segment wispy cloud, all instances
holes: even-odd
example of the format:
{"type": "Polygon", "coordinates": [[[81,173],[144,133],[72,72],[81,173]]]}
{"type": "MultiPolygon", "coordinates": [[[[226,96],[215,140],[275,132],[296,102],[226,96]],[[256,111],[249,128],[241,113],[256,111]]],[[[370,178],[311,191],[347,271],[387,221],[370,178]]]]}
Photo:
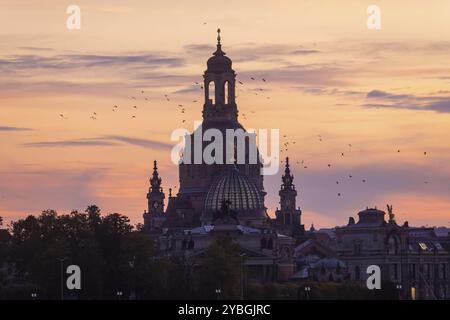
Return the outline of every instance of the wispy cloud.
{"type": "Polygon", "coordinates": [[[43,51],[41,52],[50,51],[55,51],[55,49],[46,47],[40,47],[24,46],[20,46],[22,47],[18,47],[18,49],[28,51],[43,51]]]}
{"type": "Polygon", "coordinates": [[[116,135],[110,135],[96,138],[85,138],[69,140],[47,141],[41,141],[26,143],[22,144],[23,147],[32,148],[55,148],[78,147],[113,147],[126,145],[130,145],[153,149],[170,149],[172,145],[162,142],[154,140],[131,137],[116,135]]]}
{"type": "Polygon", "coordinates": [[[31,131],[35,129],[20,127],[2,126],[0,126],[0,132],[2,131],[6,132],[10,132],[25,131],[31,131]]]}
{"type": "Polygon", "coordinates": [[[77,147],[95,147],[112,146],[116,146],[120,144],[109,141],[96,139],[79,139],[75,140],[71,140],[49,141],[43,141],[27,143],[21,145],[25,147],[38,148],[54,148],[77,147]]]}
{"type": "Polygon", "coordinates": [[[291,52],[291,54],[296,55],[307,55],[321,53],[321,51],[317,50],[311,50],[303,49],[299,49],[301,50],[296,50],[291,52]]]}
{"type": "Polygon", "coordinates": [[[364,97],[365,93],[360,91],[352,90],[345,90],[337,88],[317,87],[295,86],[293,88],[312,95],[319,95],[317,96],[325,95],[346,96],[359,96],[364,97]]]}
{"type": "Polygon", "coordinates": [[[26,54],[22,55],[13,55],[0,59],[0,70],[4,71],[8,71],[38,69],[65,70],[65,69],[86,68],[112,66],[119,67],[142,66],[173,67],[179,67],[183,65],[183,59],[178,57],[171,57],[166,55],[153,53],[128,53],[130,54],[113,55],[91,54],[71,54],[47,56],[26,54]]]}
{"type": "Polygon", "coordinates": [[[395,94],[380,90],[373,90],[368,92],[366,97],[369,102],[363,104],[364,107],[377,108],[389,108],[406,109],[417,110],[432,111],[442,113],[450,113],[450,96],[441,96],[443,95],[436,96],[432,95],[426,96],[422,96],[410,94],[395,94]]]}
{"type": "Polygon", "coordinates": [[[155,149],[169,149],[173,147],[171,144],[158,141],[154,140],[146,139],[131,137],[116,135],[110,135],[103,138],[115,141],[119,141],[128,144],[141,147],[155,149]]]}

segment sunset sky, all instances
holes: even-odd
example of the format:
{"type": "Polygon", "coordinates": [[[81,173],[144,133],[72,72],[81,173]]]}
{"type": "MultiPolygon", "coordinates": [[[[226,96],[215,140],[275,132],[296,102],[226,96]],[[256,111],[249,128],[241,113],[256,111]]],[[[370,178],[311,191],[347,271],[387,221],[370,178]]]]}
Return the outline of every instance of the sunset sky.
{"type": "MultiPolygon", "coordinates": [[[[95,202],[105,212],[119,212],[129,216],[133,223],[142,222],[153,159],[158,160],[164,189],[178,187],[178,169],[170,160],[170,133],[177,128],[192,129],[194,120],[200,120],[204,94],[196,82],[202,82],[207,60],[215,49],[217,27],[221,27],[223,49],[233,61],[233,68],[244,85],[237,86],[239,121],[247,128],[279,128],[282,142],[290,141],[289,154],[299,195],[297,201],[303,212],[302,218],[307,227],[313,222],[316,228],[346,224],[348,217],[369,206],[385,209],[386,204],[392,204],[399,224],[408,219],[410,225],[450,225],[450,1],[429,0],[367,1],[358,0],[300,1],[230,0],[224,1],[62,0],[0,0],[0,214],[7,222],[50,208],[62,213],[84,209],[95,202]],[[371,3],[381,7],[382,30],[368,30],[366,9],[371,3]],[[66,29],[67,7],[73,3],[81,8],[81,30],[66,29]],[[186,106],[186,114],[180,114],[179,104],[186,106]]],[[[277,206],[281,175],[265,176],[266,204],[271,215],[277,206]]]]}

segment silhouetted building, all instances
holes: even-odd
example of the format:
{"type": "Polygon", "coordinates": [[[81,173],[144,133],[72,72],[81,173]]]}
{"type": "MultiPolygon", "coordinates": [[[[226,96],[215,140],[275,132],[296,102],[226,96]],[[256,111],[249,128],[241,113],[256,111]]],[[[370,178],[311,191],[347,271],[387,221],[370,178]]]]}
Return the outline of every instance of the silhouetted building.
{"type": "Polygon", "coordinates": [[[262,281],[287,280],[295,270],[292,254],[296,240],[302,236],[304,229],[300,219],[301,211],[296,206],[297,191],[292,183],[293,179],[287,158],[283,183],[279,194],[281,207],[275,220],[269,217],[264,202],[265,194],[261,172],[262,164],[256,142],[247,136],[244,141],[245,150],[243,162],[236,151],[239,142],[234,139],[233,161],[229,161],[225,142],[222,160],[211,164],[205,162],[202,155],[209,144],[202,141],[200,150],[194,147],[196,139],[201,139],[200,133],[210,129],[219,130],[225,138],[229,129],[246,132],[244,127],[238,122],[238,111],[235,94],[236,75],[232,67],[232,62],[222,50],[219,30],[217,49],[207,61],[207,68],[204,74],[204,91],[203,120],[202,125],[186,138],[186,145],[190,146],[189,153],[185,150],[179,165],[180,188],[178,194],[169,196],[166,210],[164,211],[164,196],[155,161],[153,176],[150,180],[151,186],[148,195],[148,212],[144,213],[144,227],[154,234],[159,234],[160,247],[168,254],[183,254],[190,259],[198,259],[212,241],[215,235],[225,233],[232,236],[242,249],[245,256],[245,267],[248,271],[249,280],[262,281]],[[256,157],[252,157],[252,150],[256,150],[256,157]]]}
{"type": "Polygon", "coordinates": [[[290,171],[289,158],[286,156],[285,171],[282,177],[282,181],[281,190],[279,191],[280,201],[280,209],[277,208],[276,213],[276,223],[279,230],[286,234],[298,239],[304,235],[304,227],[301,223],[301,209],[296,207],[296,203],[297,191],[293,182],[294,178],[290,171]]]}
{"type": "Polygon", "coordinates": [[[402,226],[397,225],[391,207],[389,207],[389,220],[385,220],[385,212],[374,208],[365,210],[358,213],[359,219],[356,223],[353,218],[349,219],[349,223],[343,227],[336,228],[337,256],[346,263],[352,280],[357,281],[366,281],[368,275],[366,271],[369,265],[380,265],[382,279],[398,285],[401,297],[408,299],[450,299],[449,284],[449,272],[450,254],[447,237],[438,237],[433,228],[410,227],[406,221],[402,226]]]}

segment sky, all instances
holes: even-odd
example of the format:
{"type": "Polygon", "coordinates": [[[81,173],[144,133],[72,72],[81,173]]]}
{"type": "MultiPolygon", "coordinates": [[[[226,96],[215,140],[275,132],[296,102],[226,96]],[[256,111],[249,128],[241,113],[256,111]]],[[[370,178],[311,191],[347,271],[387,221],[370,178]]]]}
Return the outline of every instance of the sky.
{"type": "MultiPolygon", "coordinates": [[[[118,212],[129,216],[133,223],[142,222],[153,159],[158,161],[164,189],[178,190],[178,169],[170,162],[171,134],[176,127],[192,130],[194,121],[201,120],[203,92],[195,82],[202,82],[206,61],[215,49],[216,29],[221,28],[223,49],[232,60],[237,79],[245,84],[237,86],[239,121],[247,128],[280,129],[281,143],[289,142],[289,148],[280,155],[290,157],[303,221],[308,228],[312,222],[316,228],[342,225],[366,207],[393,205],[398,224],[408,220],[411,225],[450,226],[450,2],[434,0],[364,1],[360,0],[288,1],[187,1],[49,0],[0,0],[0,214],[7,222],[51,208],[63,214],[96,203],[106,213],[118,212]],[[81,10],[81,29],[69,30],[66,26],[68,5],[78,5],[81,10]],[[381,11],[381,30],[367,29],[367,6],[377,4],[381,11]],[[185,114],[180,113],[179,103],[187,109],[185,114]]],[[[271,216],[277,206],[281,175],[265,176],[266,205],[271,216]]]]}

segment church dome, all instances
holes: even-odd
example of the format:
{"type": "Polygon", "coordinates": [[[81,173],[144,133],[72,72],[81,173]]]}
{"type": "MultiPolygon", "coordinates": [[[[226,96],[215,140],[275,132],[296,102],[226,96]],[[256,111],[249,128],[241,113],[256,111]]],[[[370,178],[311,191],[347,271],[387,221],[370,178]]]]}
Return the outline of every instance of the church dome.
{"type": "Polygon", "coordinates": [[[207,71],[213,73],[219,74],[232,71],[232,63],[231,59],[226,56],[225,57],[225,52],[223,52],[221,48],[220,37],[220,29],[218,29],[218,37],[217,50],[214,52],[212,57],[208,59],[207,64],[207,71]]]}
{"type": "Polygon", "coordinates": [[[225,169],[225,171],[219,178],[214,181],[210,187],[205,200],[205,212],[216,212],[221,210],[222,201],[226,200],[230,201],[230,209],[234,211],[239,215],[264,215],[265,210],[264,206],[262,193],[258,189],[255,183],[248,177],[240,173],[235,166],[225,169]]]}
{"type": "Polygon", "coordinates": [[[232,63],[231,59],[224,55],[224,54],[220,49],[220,53],[217,54],[217,50],[212,57],[208,59],[207,64],[207,71],[210,72],[219,74],[221,73],[228,72],[232,70],[232,63]]]}

